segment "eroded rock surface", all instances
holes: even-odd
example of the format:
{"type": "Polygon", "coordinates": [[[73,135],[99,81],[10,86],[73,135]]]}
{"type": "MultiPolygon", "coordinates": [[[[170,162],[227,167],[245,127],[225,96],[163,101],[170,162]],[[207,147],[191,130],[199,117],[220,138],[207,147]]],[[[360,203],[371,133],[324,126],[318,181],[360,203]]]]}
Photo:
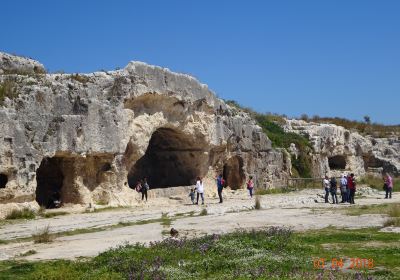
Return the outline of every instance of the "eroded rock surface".
{"type": "Polygon", "coordinates": [[[25,206],[38,207],[36,201],[45,207],[57,195],[65,203],[124,205],[135,205],[137,194],[131,188],[139,178],[147,177],[152,188],[193,184],[197,176],[203,177],[209,189],[214,188],[214,178],[217,173],[224,173],[231,188],[243,188],[246,176],[253,175],[259,185],[288,177],[290,165],[283,152],[271,148],[271,143],[255,122],[246,113],[230,107],[212,93],[207,86],[188,75],[173,73],[167,69],[131,61],[123,70],[85,74],[43,74],[43,65],[34,61],[1,53],[0,74],[0,85],[7,84],[8,95],[4,99],[0,108],[0,181],[5,183],[0,186],[0,216],[4,216],[13,208],[25,206]],[[22,68],[25,71],[9,71],[22,68]]]}
{"type": "Polygon", "coordinates": [[[310,141],[313,147],[314,151],[312,155],[313,161],[313,172],[315,177],[322,177],[327,174],[331,176],[339,176],[344,172],[352,172],[358,175],[363,175],[369,172],[380,175],[384,172],[388,172],[396,176],[400,176],[400,139],[394,135],[392,138],[374,138],[371,136],[363,136],[356,132],[350,131],[342,127],[332,124],[324,124],[302,121],[304,120],[287,120],[284,127],[286,131],[300,134],[307,137],[310,141]]]}

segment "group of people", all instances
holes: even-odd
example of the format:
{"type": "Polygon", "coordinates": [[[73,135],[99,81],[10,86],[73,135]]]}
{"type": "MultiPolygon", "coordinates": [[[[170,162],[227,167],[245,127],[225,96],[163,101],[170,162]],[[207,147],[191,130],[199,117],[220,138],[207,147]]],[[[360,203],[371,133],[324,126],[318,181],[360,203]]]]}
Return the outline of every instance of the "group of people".
{"type": "MultiPolygon", "coordinates": [[[[203,206],[204,204],[204,185],[202,179],[199,177],[198,176],[196,180],[196,184],[195,188],[191,188],[189,195],[193,204],[197,204],[199,203],[199,199],[201,196],[202,204],[203,206]],[[196,198],[196,192],[197,194],[197,201],[196,198]]],[[[215,178],[216,182],[217,190],[219,201],[219,203],[223,203],[223,190],[226,186],[226,182],[222,174],[220,174],[215,178]]],[[[246,184],[249,194],[252,199],[253,196],[253,192],[254,186],[253,177],[251,176],[250,175],[249,179],[246,184]]]]}
{"type": "MultiPolygon", "coordinates": [[[[356,191],[356,180],[353,173],[348,176],[342,173],[340,180],[340,190],[342,199],[341,203],[346,203],[355,204],[354,199],[356,191]]],[[[329,203],[329,195],[331,195],[333,200],[333,204],[338,204],[337,191],[338,186],[335,176],[330,179],[326,175],[323,183],[325,191],[325,203],[329,203]]],[[[384,174],[383,179],[384,183],[383,188],[385,192],[385,199],[391,199],[393,190],[393,178],[388,174],[384,174]]]]}
{"type": "MultiPolygon", "coordinates": [[[[353,173],[347,176],[343,173],[340,179],[340,185],[341,199],[341,203],[346,203],[355,204],[354,198],[356,191],[356,181],[355,177],[353,173]]],[[[333,204],[339,204],[338,197],[337,198],[338,183],[335,177],[330,178],[326,175],[323,183],[325,191],[325,203],[329,203],[329,195],[331,195],[333,200],[333,204]]]]}

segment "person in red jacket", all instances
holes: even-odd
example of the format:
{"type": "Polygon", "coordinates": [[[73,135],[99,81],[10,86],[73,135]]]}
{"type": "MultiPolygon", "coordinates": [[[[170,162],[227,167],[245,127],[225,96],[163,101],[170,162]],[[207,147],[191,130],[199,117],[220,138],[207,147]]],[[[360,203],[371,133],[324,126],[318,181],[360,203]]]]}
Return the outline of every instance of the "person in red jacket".
{"type": "Polygon", "coordinates": [[[355,204],[354,200],[356,189],[356,183],[355,178],[353,172],[347,179],[348,182],[347,182],[350,193],[349,199],[350,204],[355,204]]]}

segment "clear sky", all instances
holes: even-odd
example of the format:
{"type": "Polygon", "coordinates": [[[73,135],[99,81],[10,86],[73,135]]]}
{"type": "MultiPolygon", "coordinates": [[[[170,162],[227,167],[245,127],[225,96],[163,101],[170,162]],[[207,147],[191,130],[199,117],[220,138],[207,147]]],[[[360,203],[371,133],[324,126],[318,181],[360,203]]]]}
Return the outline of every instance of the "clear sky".
{"type": "Polygon", "coordinates": [[[112,70],[118,67],[124,67],[130,60],[137,60],[170,68],[171,70],[192,74],[223,98],[235,100],[260,112],[274,112],[295,116],[305,113],[309,115],[336,116],[362,120],[364,115],[369,115],[373,121],[389,124],[400,124],[400,1],[339,0],[323,1],[294,0],[256,1],[200,0],[196,1],[160,0],[125,1],[121,0],[106,1],[96,0],[2,0],[0,22],[0,51],[29,56],[40,61],[51,71],[63,70],[67,72],[90,72],[102,69],[112,70]]]}

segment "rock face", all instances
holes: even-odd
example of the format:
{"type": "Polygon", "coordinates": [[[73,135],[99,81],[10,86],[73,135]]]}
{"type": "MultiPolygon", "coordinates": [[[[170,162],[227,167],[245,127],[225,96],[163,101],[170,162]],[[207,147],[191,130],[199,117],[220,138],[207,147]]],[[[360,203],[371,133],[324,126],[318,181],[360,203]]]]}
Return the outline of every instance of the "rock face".
{"type": "Polygon", "coordinates": [[[42,64],[32,59],[23,57],[15,56],[5,53],[0,52],[0,74],[26,74],[45,73],[45,69],[42,64]]]}
{"type": "Polygon", "coordinates": [[[352,172],[360,176],[368,172],[379,174],[383,172],[388,172],[396,176],[400,176],[400,140],[398,137],[388,138],[374,138],[370,136],[363,136],[356,132],[352,132],[342,127],[332,124],[324,124],[307,122],[300,120],[287,120],[284,128],[286,131],[300,134],[308,138],[313,146],[314,152],[312,155],[313,161],[313,172],[315,177],[322,177],[326,175],[333,176],[339,176],[344,172],[352,172]]]}
{"type": "Polygon", "coordinates": [[[215,96],[207,87],[188,75],[174,73],[166,69],[132,61],[123,70],[85,74],[43,74],[44,66],[31,60],[0,53],[1,68],[0,85],[5,93],[0,111],[0,216],[5,214],[8,210],[26,203],[48,207],[54,199],[61,199],[63,203],[129,205],[136,203],[137,193],[131,189],[140,178],[147,177],[151,188],[157,188],[192,185],[197,176],[205,178],[206,190],[215,189],[214,176],[218,173],[223,173],[230,188],[243,188],[246,176],[253,175],[259,185],[286,178],[290,169],[285,153],[271,148],[271,143],[252,119],[245,113],[229,106],[215,96]]]}

